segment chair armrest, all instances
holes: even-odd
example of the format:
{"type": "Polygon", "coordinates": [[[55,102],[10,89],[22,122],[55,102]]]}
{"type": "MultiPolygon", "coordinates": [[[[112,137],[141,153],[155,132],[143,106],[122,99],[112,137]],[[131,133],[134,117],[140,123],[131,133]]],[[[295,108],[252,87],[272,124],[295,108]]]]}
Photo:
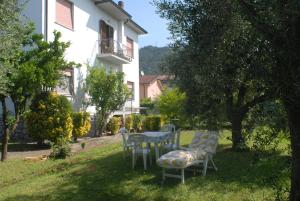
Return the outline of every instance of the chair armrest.
{"type": "Polygon", "coordinates": [[[178,150],[189,150],[189,148],[187,147],[180,146],[179,145],[178,150]]]}

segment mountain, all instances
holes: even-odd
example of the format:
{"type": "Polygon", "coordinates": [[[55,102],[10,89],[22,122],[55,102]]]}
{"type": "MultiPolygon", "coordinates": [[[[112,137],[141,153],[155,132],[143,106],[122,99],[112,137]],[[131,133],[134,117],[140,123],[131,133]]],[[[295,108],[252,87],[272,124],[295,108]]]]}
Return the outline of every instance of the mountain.
{"type": "Polygon", "coordinates": [[[140,71],[142,71],[147,75],[161,74],[161,70],[159,66],[163,59],[170,53],[170,49],[167,47],[159,47],[149,46],[145,46],[139,50],[139,56],[140,56],[139,60],[140,64],[140,71]]]}

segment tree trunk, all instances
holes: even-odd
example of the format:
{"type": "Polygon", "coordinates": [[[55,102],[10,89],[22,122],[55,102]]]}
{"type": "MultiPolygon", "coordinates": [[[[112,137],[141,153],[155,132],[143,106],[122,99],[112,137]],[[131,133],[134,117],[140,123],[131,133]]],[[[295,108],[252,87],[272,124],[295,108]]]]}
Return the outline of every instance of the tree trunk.
{"type": "Polygon", "coordinates": [[[104,132],[106,128],[107,124],[107,119],[109,115],[105,114],[100,114],[99,117],[100,115],[99,119],[100,117],[99,125],[99,129],[100,135],[101,137],[104,132]]]}
{"type": "Polygon", "coordinates": [[[2,117],[3,125],[2,140],[1,161],[5,161],[7,158],[8,143],[8,139],[9,129],[7,123],[7,109],[5,101],[5,98],[3,98],[1,99],[2,107],[2,117]]]}
{"type": "Polygon", "coordinates": [[[244,143],[244,139],[242,135],[242,116],[238,113],[236,114],[232,114],[231,122],[232,132],[232,141],[233,145],[232,146],[233,150],[241,150],[245,142],[244,143]]]}
{"type": "Polygon", "coordinates": [[[291,134],[291,139],[292,157],[291,178],[291,186],[290,197],[290,201],[299,201],[300,199],[300,109],[298,108],[293,107],[287,103],[285,105],[288,115],[290,132],[291,134]]]}

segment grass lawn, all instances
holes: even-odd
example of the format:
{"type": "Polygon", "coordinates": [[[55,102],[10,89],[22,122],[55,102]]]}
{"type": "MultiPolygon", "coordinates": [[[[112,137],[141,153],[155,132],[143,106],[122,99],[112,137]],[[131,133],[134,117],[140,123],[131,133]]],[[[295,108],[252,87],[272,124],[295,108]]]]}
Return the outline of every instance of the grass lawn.
{"type": "MultiPolygon", "coordinates": [[[[154,164],[146,171],[143,170],[142,159],[138,160],[138,164],[135,170],[131,170],[131,158],[123,159],[121,144],[110,144],[84,152],[75,155],[68,159],[64,160],[38,162],[34,162],[19,160],[10,160],[4,163],[0,163],[0,201],[36,201],[40,200],[47,201],[107,201],[111,200],[118,201],[133,200],[131,201],[146,200],[173,201],[177,200],[196,201],[250,201],[254,200],[261,201],[275,200],[276,192],[274,188],[276,181],[288,182],[288,155],[283,152],[279,152],[271,155],[266,154],[258,160],[253,160],[255,154],[251,152],[243,152],[237,153],[230,150],[230,141],[226,140],[226,134],[222,134],[218,151],[214,159],[219,169],[217,172],[209,170],[206,177],[202,177],[198,172],[195,176],[192,172],[187,172],[186,177],[186,185],[181,185],[179,179],[167,179],[163,186],[161,186],[161,169],[154,164]]],[[[182,137],[182,144],[188,144],[191,140],[192,136],[192,132],[183,132],[182,137]]]]}

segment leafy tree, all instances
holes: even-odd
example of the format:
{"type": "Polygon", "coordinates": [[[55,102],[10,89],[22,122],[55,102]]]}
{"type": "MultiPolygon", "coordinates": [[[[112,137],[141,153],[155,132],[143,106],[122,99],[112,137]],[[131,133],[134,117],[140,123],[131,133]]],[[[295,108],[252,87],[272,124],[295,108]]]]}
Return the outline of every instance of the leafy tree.
{"type": "Polygon", "coordinates": [[[280,97],[287,112],[288,119],[291,136],[292,158],[292,164],[290,200],[295,201],[300,199],[300,117],[300,67],[300,59],[299,55],[300,51],[300,6],[299,1],[295,0],[285,1],[241,0],[235,1],[240,5],[244,15],[243,15],[255,28],[257,32],[263,35],[265,39],[269,41],[273,51],[275,63],[271,68],[272,72],[271,76],[274,88],[273,93],[280,97]]]}
{"type": "Polygon", "coordinates": [[[25,111],[26,104],[30,98],[34,95],[43,91],[51,91],[59,82],[63,70],[78,65],[73,62],[67,62],[64,58],[65,49],[68,48],[70,44],[59,41],[61,36],[60,32],[54,32],[54,40],[51,42],[44,41],[42,35],[32,33],[34,30],[33,25],[24,23],[21,22],[26,21],[20,17],[20,9],[14,1],[2,1],[0,5],[1,24],[1,31],[0,35],[1,45],[0,63],[1,67],[0,74],[1,81],[0,82],[0,96],[3,110],[2,117],[4,126],[3,130],[2,147],[2,160],[6,159],[7,152],[8,136],[9,132],[7,122],[7,110],[5,100],[6,97],[10,97],[14,104],[16,121],[10,132],[14,132],[18,124],[20,115],[25,111]]]}
{"type": "Polygon", "coordinates": [[[156,4],[162,16],[171,21],[169,26],[174,42],[172,45],[174,54],[169,59],[167,63],[170,72],[176,75],[180,88],[186,92],[188,98],[187,111],[194,115],[201,113],[208,121],[209,127],[218,127],[220,123],[226,119],[220,115],[223,107],[225,107],[226,116],[231,124],[233,145],[233,149],[239,149],[243,147],[244,143],[244,139],[242,135],[242,122],[249,110],[257,104],[264,101],[271,96],[267,92],[269,85],[267,78],[272,60],[269,54],[270,49],[267,41],[257,34],[249,22],[242,19],[238,7],[230,1],[198,1],[194,0],[174,1],[165,1],[156,1],[156,4]]]}
{"type": "Polygon", "coordinates": [[[54,32],[54,40],[49,42],[43,40],[43,36],[39,34],[34,34],[32,28],[24,35],[23,45],[27,50],[20,51],[17,62],[15,63],[14,68],[17,72],[10,79],[13,84],[10,88],[10,96],[14,104],[16,119],[18,121],[20,116],[25,110],[26,102],[36,94],[52,91],[59,83],[63,71],[73,67],[80,66],[73,62],[69,62],[64,59],[64,55],[67,48],[69,47],[70,43],[62,42],[60,40],[62,34],[58,32],[54,32]]]}
{"type": "Polygon", "coordinates": [[[90,97],[89,104],[95,106],[98,118],[98,128],[101,135],[106,127],[107,121],[110,114],[122,108],[129,96],[128,90],[124,82],[124,76],[122,72],[113,72],[107,73],[105,69],[97,67],[93,67],[89,69],[89,73],[86,79],[86,90],[90,97]]]}
{"type": "Polygon", "coordinates": [[[5,0],[1,0],[0,3],[0,99],[2,107],[2,117],[3,125],[2,136],[2,140],[1,161],[4,161],[7,157],[8,136],[9,132],[8,123],[8,114],[5,100],[8,96],[10,87],[14,85],[9,78],[15,74],[14,64],[16,61],[15,59],[22,47],[23,36],[27,29],[26,24],[23,24],[21,18],[19,14],[21,7],[15,1],[5,0]]]}
{"type": "Polygon", "coordinates": [[[165,89],[162,94],[158,97],[157,102],[157,107],[161,115],[163,115],[169,121],[173,120],[174,119],[178,119],[182,118],[183,114],[183,108],[185,104],[186,99],[186,95],[177,88],[172,88],[174,89],[165,89]]]}

